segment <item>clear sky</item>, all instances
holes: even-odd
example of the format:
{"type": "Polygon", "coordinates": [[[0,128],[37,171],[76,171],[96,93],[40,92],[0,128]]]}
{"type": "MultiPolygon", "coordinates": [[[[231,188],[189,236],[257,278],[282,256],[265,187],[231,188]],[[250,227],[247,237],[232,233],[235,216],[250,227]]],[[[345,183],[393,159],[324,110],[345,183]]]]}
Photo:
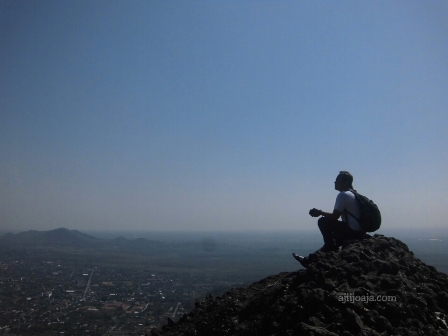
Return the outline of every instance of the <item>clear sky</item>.
{"type": "Polygon", "coordinates": [[[339,170],[348,170],[355,176],[354,187],[380,205],[384,227],[443,227],[448,219],[448,173],[448,1],[127,1],[123,0],[35,1],[0,0],[0,228],[10,230],[43,230],[65,227],[72,229],[222,230],[317,229],[316,220],[307,214],[312,207],[332,212],[336,195],[333,182],[339,170]]]}

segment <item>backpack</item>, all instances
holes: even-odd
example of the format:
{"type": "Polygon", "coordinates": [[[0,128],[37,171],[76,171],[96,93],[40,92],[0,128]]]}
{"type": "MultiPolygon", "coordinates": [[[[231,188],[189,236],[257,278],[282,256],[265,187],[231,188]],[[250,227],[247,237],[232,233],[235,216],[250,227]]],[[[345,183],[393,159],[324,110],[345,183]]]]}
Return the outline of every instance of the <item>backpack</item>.
{"type": "Polygon", "coordinates": [[[356,190],[349,190],[354,193],[356,199],[360,209],[360,218],[356,217],[348,211],[343,210],[357,220],[363,230],[367,232],[373,232],[379,229],[381,225],[381,215],[378,206],[371,200],[364,196],[359,194],[356,190]]]}

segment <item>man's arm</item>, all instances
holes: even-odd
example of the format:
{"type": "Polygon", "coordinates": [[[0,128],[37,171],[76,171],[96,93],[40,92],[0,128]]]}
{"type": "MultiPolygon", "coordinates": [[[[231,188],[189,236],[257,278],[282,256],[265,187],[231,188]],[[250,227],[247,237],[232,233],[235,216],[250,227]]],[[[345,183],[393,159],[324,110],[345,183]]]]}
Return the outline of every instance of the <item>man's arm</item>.
{"type": "Polygon", "coordinates": [[[325,217],[336,220],[341,216],[342,212],[336,209],[333,210],[333,213],[325,212],[321,210],[313,208],[313,209],[310,210],[309,214],[314,217],[324,216],[325,217]]]}

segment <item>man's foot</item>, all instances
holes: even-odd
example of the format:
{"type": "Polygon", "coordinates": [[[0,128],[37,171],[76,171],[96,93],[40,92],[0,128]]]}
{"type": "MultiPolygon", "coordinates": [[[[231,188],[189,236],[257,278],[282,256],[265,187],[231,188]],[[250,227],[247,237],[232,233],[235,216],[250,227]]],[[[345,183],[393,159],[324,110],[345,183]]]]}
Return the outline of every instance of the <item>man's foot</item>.
{"type": "Polygon", "coordinates": [[[338,247],[335,245],[329,245],[325,244],[323,247],[318,250],[319,251],[324,252],[339,251],[339,247],[338,247]]]}
{"type": "Polygon", "coordinates": [[[293,257],[298,261],[299,261],[304,268],[307,268],[309,265],[308,258],[306,257],[300,256],[295,253],[292,253],[293,257]]]}

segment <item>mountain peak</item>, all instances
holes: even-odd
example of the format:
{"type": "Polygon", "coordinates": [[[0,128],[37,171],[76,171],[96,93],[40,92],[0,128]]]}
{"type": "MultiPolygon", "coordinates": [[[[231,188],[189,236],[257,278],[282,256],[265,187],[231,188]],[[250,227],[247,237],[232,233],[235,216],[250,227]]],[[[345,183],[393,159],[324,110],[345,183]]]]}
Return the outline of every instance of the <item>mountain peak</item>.
{"type": "MultiPolygon", "coordinates": [[[[54,232],[67,232],[72,231],[70,230],[69,229],[64,227],[59,227],[61,228],[57,228],[49,231],[54,232]]],[[[78,230],[71,230],[73,231],[77,231],[78,230]]]]}
{"type": "Polygon", "coordinates": [[[328,253],[318,252],[310,255],[310,265],[308,269],[289,273],[282,273],[268,277],[245,288],[234,289],[219,297],[196,302],[196,308],[184,316],[176,323],[171,322],[161,330],[154,331],[152,335],[335,335],[448,335],[447,321],[445,317],[448,312],[448,276],[427,265],[415,257],[405,244],[397,239],[375,235],[367,239],[356,242],[344,247],[341,251],[328,253]]]}
{"type": "Polygon", "coordinates": [[[101,240],[100,239],[80,232],[76,230],[70,230],[66,228],[59,228],[48,231],[41,231],[31,230],[7,236],[0,237],[2,244],[22,246],[44,246],[48,247],[57,246],[85,246],[93,244],[101,240]]]}

